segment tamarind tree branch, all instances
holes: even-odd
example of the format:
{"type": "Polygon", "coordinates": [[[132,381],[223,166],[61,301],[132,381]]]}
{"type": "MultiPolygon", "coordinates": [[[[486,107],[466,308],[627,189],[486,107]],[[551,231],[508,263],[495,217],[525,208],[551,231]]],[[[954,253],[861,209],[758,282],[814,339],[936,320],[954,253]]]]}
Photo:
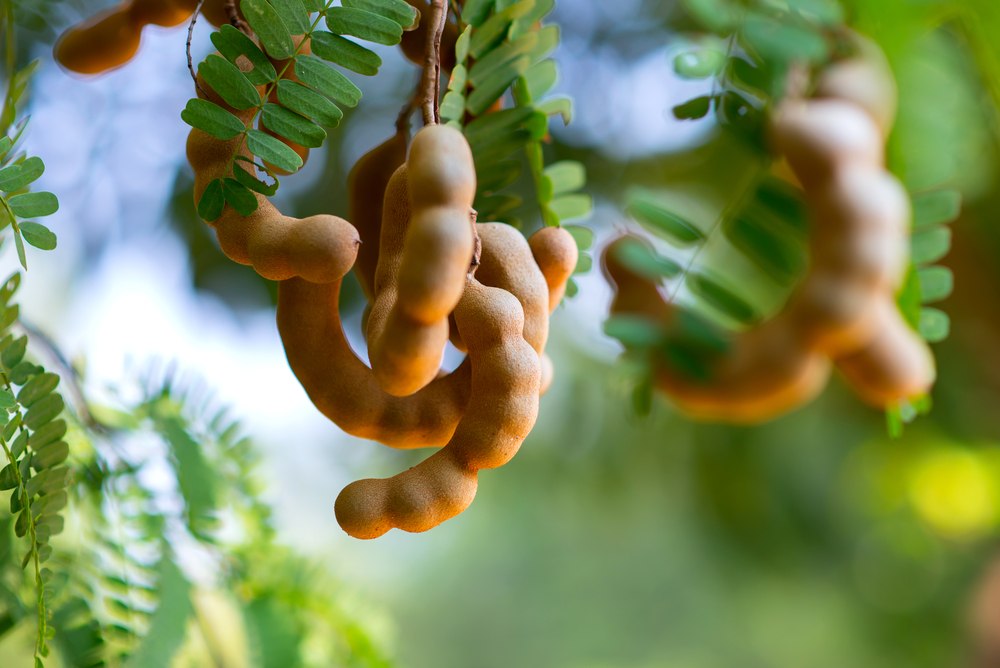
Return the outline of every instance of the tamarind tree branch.
{"type": "Polygon", "coordinates": [[[425,47],[425,59],[423,75],[421,82],[422,100],[422,110],[425,125],[440,124],[440,81],[441,59],[441,43],[444,30],[447,21],[448,9],[447,0],[432,0],[429,19],[431,28],[427,32],[427,39],[425,47]]]}
{"type": "Polygon", "coordinates": [[[197,77],[194,67],[191,51],[191,47],[193,39],[193,31],[203,7],[205,0],[199,0],[192,15],[187,31],[186,44],[186,56],[188,69],[191,77],[198,91],[207,97],[207,93],[202,88],[199,83],[197,77]]]}

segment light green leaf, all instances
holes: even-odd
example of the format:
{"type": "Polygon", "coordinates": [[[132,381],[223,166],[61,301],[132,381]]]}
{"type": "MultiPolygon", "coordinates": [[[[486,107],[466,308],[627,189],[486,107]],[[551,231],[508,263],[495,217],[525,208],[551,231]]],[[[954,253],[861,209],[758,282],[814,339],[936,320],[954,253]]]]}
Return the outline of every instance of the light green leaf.
{"type": "Polygon", "coordinates": [[[540,99],[554,87],[558,78],[558,69],[554,60],[546,59],[530,67],[523,76],[527,90],[530,99],[524,102],[528,102],[540,99]]]}
{"type": "Polygon", "coordinates": [[[544,174],[550,182],[553,195],[559,195],[576,191],[584,187],[586,182],[586,172],[584,166],[576,161],[567,160],[554,163],[545,168],[544,174]]]}
{"type": "Polygon", "coordinates": [[[925,308],[921,310],[919,330],[922,337],[930,343],[936,343],[944,340],[950,335],[950,319],[947,314],[937,309],[929,308],[925,308]]]}
{"type": "Polygon", "coordinates": [[[716,75],[720,72],[726,61],[725,53],[713,47],[704,47],[683,52],[674,57],[673,64],[674,70],[681,78],[694,80],[703,79],[716,75]]]}
{"type": "Polygon", "coordinates": [[[911,261],[918,266],[932,263],[941,259],[949,252],[951,245],[951,229],[944,227],[935,227],[915,233],[911,239],[911,261]]]}
{"type": "Polygon", "coordinates": [[[159,576],[157,587],[159,604],[151,619],[149,631],[142,636],[141,643],[125,664],[126,668],[170,668],[174,656],[182,645],[185,638],[189,620],[194,613],[190,598],[191,587],[183,574],[171,560],[168,552],[161,560],[158,568],[159,576]]]}
{"type": "Polygon", "coordinates": [[[562,221],[586,218],[591,212],[593,203],[591,197],[585,194],[572,194],[554,198],[548,205],[549,209],[562,221]]]}
{"type": "Polygon", "coordinates": [[[578,225],[568,225],[563,227],[573,238],[577,245],[578,249],[585,250],[591,248],[594,240],[594,232],[589,228],[578,225]]]}
{"type": "Polygon", "coordinates": [[[8,204],[16,216],[23,218],[45,217],[54,213],[59,209],[58,199],[50,192],[31,192],[13,196],[8,199],[8,204]]]}
{"type": "Polygon", "coordinates": [[[29,157],[23,161],[0,169],[0,191],[9,192],[15,192],[25,188],[36,180],[44,173],[45,167],[43,161],[37,157],[29,157]]]}
{"type": "Polygon", "coordinates": [[[962,194],[955,190],[940,190],[932,192],[914,195],[912,199],[914,218],[914,229],[921,229],[952,222],[960,215],[962,203],[962,194]]]}
{"type": "Polygon", "coordinates": [[[57,238],[55,234],[45,226],[39,223],[30,221],[21,222],[19,226],[23,239],[36,248],[47,251],[54,250],[57,245],[57,238]]]}
{"type": "Polygon", "coordinates": [[[540,104],[536,105],[536,109],[542,112],[547,116],[560,115],[563,121],[564,125],[569,125],[572,119],[573,109],[573,104],[571,98],[561,96],[546,100],[540,104]]]}
{"type": "Polygon", "coordinates": [[[944,300],[952,293],[954,285],[953,271],[945,267],[936,266],[921,269],[917,272],[923,304],[932,303],[944,300]]]}
{"type": "Polygon", "coordinates": [[[334,7],[326,11],[326,25],[331,32],[341,35],[351,35],[370,42],[387,45],[399,44],[402,34],[401,26],[395,22],[382,16],[366,11],[349,7],[334,7]]]}
{"type": "Polygon", "coordinates": [[[494,70],[467,96],[467,108],[472,115],[477,116],[485,112],[496,100],[500,98],[518,76],[522,74],[530,65],[530,59],[524,56],[520,58],[494,70]]]}

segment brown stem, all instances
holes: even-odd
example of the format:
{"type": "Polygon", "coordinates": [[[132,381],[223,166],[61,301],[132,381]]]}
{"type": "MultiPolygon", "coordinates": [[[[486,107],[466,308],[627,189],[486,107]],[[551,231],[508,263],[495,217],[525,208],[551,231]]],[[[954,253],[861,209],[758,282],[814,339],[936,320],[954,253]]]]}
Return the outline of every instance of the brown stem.
{"type": "Polygon", "coordinates": [[[200,85],[197,78],[194,67],[191,52],[191,48],[193,37],[193,31],[204,4],[206,0],[199,0],[192,15],[187,31],[186,46],[186,52],[187,64],[191,77],[195,84],[197,90],[201,92],[203,96],[207,98],[207,93],[200,85]]]}
{"type": "Polygon", "coordinates": [[[248,24],[241,17],[237,8],[237,0],[226,0],[225,7],[231,25],[249,36],[252,34],[248,24]]]}
{"type": "Polygon", "coordinates": [[[427,32],[427,41],[425,47],[425,59],[423,75],[421,82],[422,102],[422,110],[425,125],[432,125],[440,123],[440,81],[441,59],[441,43],[444,30],[447,21],[448,9],[447,0],[431,0],[431,7],[429,19],[431,28],[427,32]]]}

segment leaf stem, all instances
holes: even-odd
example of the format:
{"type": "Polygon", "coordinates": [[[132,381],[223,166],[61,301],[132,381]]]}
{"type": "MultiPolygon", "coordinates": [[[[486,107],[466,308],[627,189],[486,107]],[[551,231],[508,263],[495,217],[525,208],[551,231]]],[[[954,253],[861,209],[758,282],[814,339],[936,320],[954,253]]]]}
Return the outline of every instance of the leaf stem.
{"type": "Polygon", "coordinates": [[[425,125],[434,125],[440,123],[440,82],[441,60],[441,43],[448,16],[448,7],[447,0],[431,0],[430,24],[425,45],[425,61],[421,83],[422,99],[422,110],[425,125]]]}

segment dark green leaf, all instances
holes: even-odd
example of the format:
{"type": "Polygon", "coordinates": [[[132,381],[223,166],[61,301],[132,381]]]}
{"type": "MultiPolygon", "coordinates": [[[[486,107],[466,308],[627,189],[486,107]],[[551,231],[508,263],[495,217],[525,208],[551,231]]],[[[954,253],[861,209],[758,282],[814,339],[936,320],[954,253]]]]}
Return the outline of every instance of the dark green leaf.
{"type": "Polygon", "coordinates": [[[11,369],[23,360],[26,350],[28,341],[27,336],[21,336],[5,347],[0,355],[0,360],[3,364],[5,368],[11,369]]]}
{"type": "Polygon", "coordinates": [[[302,35],[307,33],[311,26],[309,18],[309,12],[301,0],[269,0],[276,13],[284,24],[293,35],[302,35]]]}
{"type": "Polygon", "coordinates": [[[462,6],[462,22],[474,27],[481,25],[490,15],[495,7],[495,0],[467,0],[462,6]]]}
{"type": "Polygon", "coordinates": [[[804,273],[806,262],[806,251],[800,239],[789,236],[771,228],[767,221],[756,215],[754,210],[748,210],[739,215],[728,218],[724,224],[724,232],[731,243],[768,275],[781,285],[789,284],[804,273]]]}
{"type": "MultiPolygon", "coordinates": [[[[220,55],[211,54],[199,65],[198,72],[208,86],[218,94],[227,104],[236,109],[243,110],[254,108],[261,103],[260,95],[257,89],[239,69],[220,55]]],[[[265,0],[246,0],[245,1],[262,2],[265,0]]]]}
{"type": "Polygon", "coordinates": [[[658,283],[665,277],[675,277],[681,273],[681,266],[675,262],[658,253],[646,243],[631,238],[623,241],[616,245],[613,251],[616,259],[628,268],[637,274],[658,283]]]}
{"type": "Polygon", "coordinates": [[[56,196],[48,192],[30,192],[13,196],[8,199],[8,204],[16,216],[23,218],[45,217],[54,213],[60,208],[56,196]]]}
{"type": "Polygon", "coordinates": [[[415,8],[403,0],[342,0],[343,6],[367,11],[384,17],[393,21],[404,29],[412,27],[417,22],[418,14],[415,8]]]}
{"type": "Polygon", "coordinates": [[[35,452],[32,458],[32,466],[37,470],[49,468],[62,463],[67,459],[69,452],[69,445],[64,441],[57,441],[35,452]]]}
{"type": "Polygon", "coordinates": [[[208,184],[201,197],[198,203],[198,214],[202,219],[210,222],[216,220],[222,215],[225,205],[225,197],[223,192],[222,179],[215,179],[208,184]]]}
{"type": "Polygon", "coordinates": [[[331,32],[341,35],[350,35],[375,43],[387,45],[394,45],[399,43],[402,35],[402,29],[400,25],[393,21],[377,14],[362,10],[349,7],[333,7],[326,11],[326,25],[331,32]]]}
{"type": "Polygon", "coordinates": [[[726,286],[722,285],[718,280],[705,274],[692,272],[687,275],[687,284],[692,293],[721,313],[741,324],[749,325],[759,321],[760,315],[752,306],[726,286]]]}
{"type": "Polygon", "coordinates": [[[701,96],[690,100],[682,104],[673,107],[673,115],[680,120],[695,120],[703,118],[708,115],[711,108],[713,98],[710,96],[701,96]]]}
{"type": "Polygon", "coordinates": [[[8,376],[11,382],[18,385],[24,384],[30,377],[44,371],[40,366],[27,362],[21,362],[11,369],[8,376]]]}
{"type": "Polygon", "coordinates": [[[635,218],[638,222],[651,231],[670,240],[677,245],[683,247],[703,242],[706,238],[699,228],[680,216],[665,209],[646,195],[638,194],[631,197],[627,207],[628,213],[635,218]]]}
{"type": "Polygon", "coordinates": [[[0,191],[13,192],[23,189],[39,178],[44,172],[44,162],[39,157],[29,157],[22,162],[10,165],[0,170],[0,191]]]}
{"type": "Polygon", "coordinates": [[[267,103],[263,109],[261,119],[262,126],[284,138],[307,148],[316,148],[321,146],[326,137],[326,132],[310,120],[277,104],[267,103]]]}
{"type": "Polygon", "coordinates": [[[50,394],[35,403],[26,413],[23,421],[24,425],[30,429],[34,430],[51,421],[57,417],[63,410],[65,406],[62,397],[58,394],[50,394]]]}
{"type": "Polygon", "coordinates": [[[377,73],[382,63],[381,59],[378,55],[366,48],[346,38],[323,31],[313,33],[311,46],[314,54],[322,59],[337,64],[362,75],[371,76],[377,73]]]}
{"type": "Polygon", "coordinates": [[[223,182],[223,192],[227,203],[231,206],[242,216],[248,216],[257,210],[258,204],[257,199],[254,194],[249,188],[233,178],[226,178],[223,182]]]}
{"type": "Polygon", "coordinates": [[[12,464],[7,464],[0,472],[0,490],[9,490],[17,487],[17,479],[15,469],[12,464]]]}
{"type": "Polygon", "coordinates": [[[248,133],[247,147],[252,153],[266,162],[274,165],[280,169],[289,173],[297,171],[302,166],[303,162],[301,158],[295,151],[279,140],[256,129],[251,129],[248,133]]]}
{"type": "Polygon", "coordinates": [[[212,42],[222,55],[233,64],[239,66],[241,56],[252,66],[251,70],[244,72],[250,82],[256,85],[264,85],[273,81],[278,77],[274,66],[253,40],[245,34],[231,25],[225,23],[219,30],[211,35],[212,42]]]}
{"type": "Polygon", "coordinates": [[[663,332],[657,323],[645,317],[633,315],[613,315],[604,324],[604,330],[605,334],[620,341],[625,346],[631,348],[649,348],[660,345],[663,339],[663,332]]]}
{"type": "Polygon", "coordinates": [[[48,423],[40,427],[31,434],[30,441],[32,448],[37,450],[46,445],[61,439],[65,436],[67,429],[67,425],[65,421],[60,419],[48,423]]]}
{"type": "Polygon", "coordinates": [[[290,58],[295,53],[295,47],[290,30],[281,19],[274,7],[265,0],[241,0],[240,8],[247,22],[259,38],[267,54],[276,59],[281,60],[290,58]]]}
{"type": "Polygon", "coordinates": [[[193,127],[203,131],[215,138],[225,141],[235,138],[245,130],[244,122],[228,111],[209,101],[195,98],[189,100],[185,108],[181,113],[182,120],[193,127]]]}
{"type": "Polygon", "coordinates": [[[251,190],[266,196],[272,196],[277,191],[278,183],[276,180],[273,184],[268,184],[263,182],[255,175],[237,163],[234,163],[233,168],[234,177],[237,181],[251,190]]]}
{"type": "Polygon", "coordinates": [[[57,237],[50,229],[39,223],[30,221],[26,221],[19,224],[20,230],[25,241],[36,248],[47,251],[55,249],[57,245],[57,237]]]}
{"type": "Polygon", "coordinates": [[[340,72],[324,63],[320,58],[309,55],[296,57],[295,72],[303,84],[332,99],[349,107],[353,107],[357,105],[362,96],[360,89],[344,75],[340,72]]]}
{"type": "Polygon", "coordinates": [[[320,124],[329,127],[336,127],[339,123],[343,116],[343,112],[325,96],[299,83],[283,79],[278,82],[277,89],[278,99],[280,103],[289,109],[302,115],[311,118],[320,124]]]}

